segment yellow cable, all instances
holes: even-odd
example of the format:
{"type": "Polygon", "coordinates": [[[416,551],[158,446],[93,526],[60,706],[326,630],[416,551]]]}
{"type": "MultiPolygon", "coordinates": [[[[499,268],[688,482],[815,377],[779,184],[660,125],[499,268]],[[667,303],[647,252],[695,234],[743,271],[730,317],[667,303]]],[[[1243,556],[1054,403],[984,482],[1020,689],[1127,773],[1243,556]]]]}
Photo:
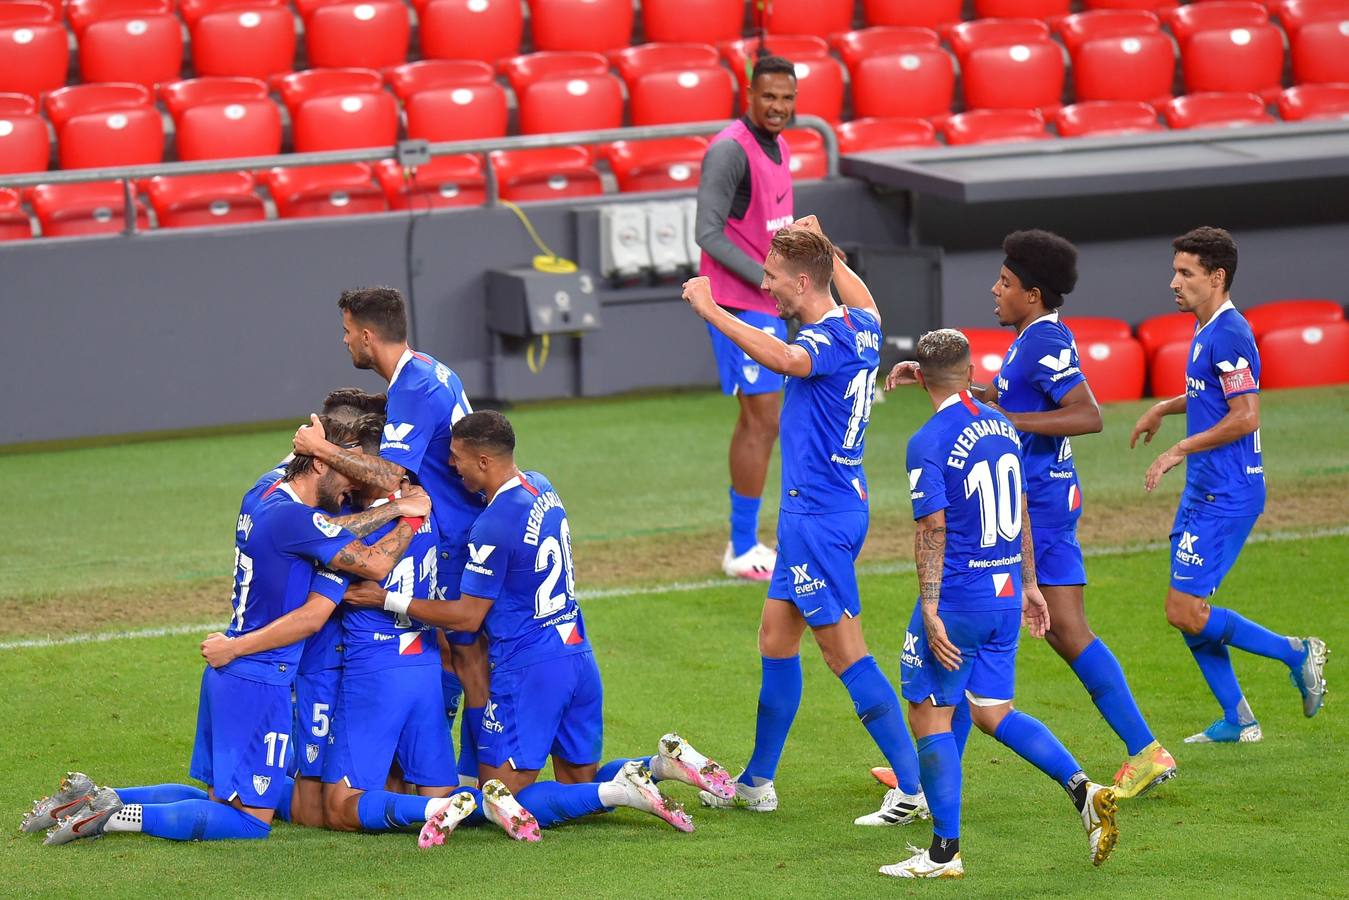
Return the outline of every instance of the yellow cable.
{"type": "Polygon", "coordinates": [[[542,240],[525,213],[518,205],[508,200],[503,199],[499,202],[514,213],[521,221],[533,241],[543,254],[533,257],[532,264],[536,270],[550,274],[570,274],[577,271],[577,266],[575,262],[562,258],[552,251],[542,240]]]}
{"type": "Polygon", "coordinates": [[[550,334],[543,334],[539,340],[540,349],[537,360],[535,354],[535,346],[532,342],[527,348],[526,359],[529,370],[534,374],[540,374],[548,360],[550,345],[550,334]]]}

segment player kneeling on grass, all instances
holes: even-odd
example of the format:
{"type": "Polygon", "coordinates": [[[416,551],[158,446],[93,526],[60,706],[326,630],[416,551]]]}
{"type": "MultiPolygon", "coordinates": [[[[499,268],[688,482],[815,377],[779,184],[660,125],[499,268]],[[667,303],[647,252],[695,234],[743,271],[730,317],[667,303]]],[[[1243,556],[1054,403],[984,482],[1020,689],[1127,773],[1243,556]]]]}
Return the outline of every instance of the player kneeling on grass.
{"type": "MultiPolygon", "coordinates": [[[[729,774],[673,733],[662,738],[658,753],[651,758],[615,761],[598,769],[602,740],[602,683],[576,598],[569,529],[563,504],[547,479],[537,472],[520,472],[514,461],[515,434],[508,420],[497,412],[475,412],[460,419],[452,428],[451,461],[468,489],[484,493],[489,503],[472,528],[460,599],[444,604],[385,590],[368,582],[352,586],[345,598],[354,605],[377,608],[424,623],[464,631],[486,630],[492,675],[491,692],[479,741],[480,778],[500,780],[530,810],[506,828],[517,840],[539,840],[539,828],[626,805],[656,815],[682,831],[692,831],[692,822],[679,805],[665,798],[653,783],[661,778],[680,780],[725,797],[731,793],[729,774]],[[536,782],[551,755],[557,782],[536,782]]],[[[437,842],[434,832],[448,829],[445,817],[432,817],[423,830],[422,844],[437,842]]]]}
{"type": "Polygon", "coordinates": [[[918,382],[928,391],[935,413],[908,442],[907,461],[916,529],[914,549],[921,596],[906,633],[901,661],[904,698],[909,701],[909,719],[917,744],[921,781],[935,827],[931,847],[879,871],[893,877],[963,877],[964,869],[960,853],[961,760],[952,731],[953,711],[963,698],[969,701],[973,723],[1060,783],[1072,798],[1087,833],[1092,864],[1099,865],[1111,854],[1117,839],[1114,789],[1090,782],[1074,758],[1042,723],[1012,706],[1020,621],[1042,638],[1049,625],[1049,611],[1036,583],[1030,523],[1022,490],[1021,447],[1017,431],[1002,414],[970,396],[971,363],[968,340],[958,331],[944,329],[925,334],[917,344],[918,382]]]}
{"type": "MultiPolygon", "coordinates": [[[[351,485],[347,478],[311,456],[297,456],[288,463],[285,476],[256,503],[250,516],[240,516],[236,532],[236,565],[232,619],[227,635],[212,636],[217,641],[259,642],[255,652],[244,653],[220,668],[209,667],[203,672],[191,776],[209,786],[208,790],[175,784],[120,789],[98,788],[80,773],[69,774],[56,795],[37,802],[21,827],[30,832],[52,827],[45,844],[61,844],[107,832],[132,831],[177,840],[266,839],[277,808],[289,799],[292,785],[286,776],[292,722],[291,693],[303,639],[318,630],[340,600],[347,581],[328,568],[378,580],[388,576],[422,522],[403,519],[373,547],[328,518],[351,485]]],[[[419,491],[390,505],[389,515],[425,516],[430,510],[429,498],[419,491]]],[[[324,426],[343,446],[356,446],[351,427],[329,419],[324,426]]]]}

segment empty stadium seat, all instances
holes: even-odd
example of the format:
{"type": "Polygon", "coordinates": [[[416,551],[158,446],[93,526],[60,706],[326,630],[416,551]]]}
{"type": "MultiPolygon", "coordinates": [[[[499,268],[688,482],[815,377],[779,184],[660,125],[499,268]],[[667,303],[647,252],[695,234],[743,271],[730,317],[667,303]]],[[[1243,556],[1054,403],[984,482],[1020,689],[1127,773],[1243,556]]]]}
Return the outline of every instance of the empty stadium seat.
{"type": "Polygon", "coordinates": [[[681,43],[704,42],[717,43],[734,39],[740,36],[745,16],[744,0],[643,0],[641,7],[644,34],[647,41],[681,43]]]}
{"type": "Polygon", "coordinates": [[[519,97],[519,126],[522,134],[533,134],[617,128],[622,126],[624,109],[621,83],[618,78],[607,73],[600,74],[573,75],[540,80],[530,84],[519,97]]]}
{"type": "Polygon", "coordinates": [[[1101,100],[1129,100],[1159,103],[1170,97],[1175,73],[1174,49],[1169,38],[1159,32],[1120,37],[1095,38],[1084,41],[1072,53],[1073,77],[1076,100],[1080,101],[1101,100]]]}
{"type": "Polygon", "coordinates": [[[935,28],[952,25],[961,21],[963,4],[962,0],[863,0],[864,18],[867,25],[917,26],[935,28]]]}
{"type": "Polygon", "coordinates": [[[698,187],[701,161],[708,144],[706,139],[698,137],[677,137],[667,139],[615,142],[607,147],[606,156],[618,182],[620,192],[673,190],[686,190],[698,187]]]}
{"type": "Polygon", "coordinates": [[[1083,42],[1094,39],[1134,37],[1145,34],[1156,34],[1161,32],[1161,22],[1156,14],[1147,10],[1119,10],[1103,9],[1074,14],[1066,17],[1057,24],[1056,30],[1069,52],[1073,53],[1083,42]]]}
{"type": "Polygon", "coordinates": [[[493,69],[485,63],[475,60],[421,60],[386,71],[386,79],[404,105],[408,137],[428,140],[433,142],[480,139],[504,136],[507,130],[508,108],[505,89],[495,81],[493,69]]]}
{"type": "Polygon", "coordinates": [[[977,47],[969,51],[963,62],[962,74],[966,106],[972,109],[1037,109],[1052,114],[1060,105],[1064,87],[1065,67],[1061,50],[1057,44],[1047,41],[996,47],[977,47]]]}
{"type": "Polygon", "coordinates": [[[183,56],[183,45],[180,22],[172,13],[172,0],[71,0],[67,7],[67,14],[77,36],[81,79],[85,82],[129,82],[151,87],[178,78],[183,56]]]}
{"type": "Polygon", "coordinates": [[[1200,31],[1213,30],[1229,31],[1236,28],[1248,28],[1267,24],[1269,20],[1268,10],[1260,3],[1253,0],[1202,0],[1174,8],[1165,13],[1166,22],[1182,47],[1189,38],[1200,31]]]}
{"type": "Polygon", "coordinates": [[[155,211],[159,228],[201,227],[260,221],[266,218],[265,204],[256,193],[254,176],[246,171],[169,177],[161,176],[148,179],[141,185],[155,211]]]}
{"type": "Polygon", "coordinates": [[[0,188],[0,242],[32,238],[32,228],[30,220],[22,208],[20,194],[16,190],[9,188],[0,188]]]}
{"type": "Polygon", "coordinates": [[[1339,321],[1275,329],[1265,334],[1258,341],[1261,364],[1261,388],[1268,389],[1302,387],[1349,383],[1349,323],[1339,321]]]}
{"type": "Polygon", "coordinates": [[[787,128],[781,133],[788,145],[790,153],[789,169],[794,181],[821,179],[828,176],[828,157],[823,137],[816,130],[804,128],[787,128]]]}
{"type": "Polygon", "coordinates": [[[1285,299],[1263,303],[1243,312],[1257,340],[1269,332],[1281,328],[1323,324],[1345,321],[1344,308],[1339,302],[1327,299],[1285,299]]]}
{"type": "Polygon", "coordinates": [[[936,117],[948,114],[953,101],[955,86],[955,65],[951,56],[938,47],[919,47],[891,53],[878,53],[859,60],[852,69],[852,88],[854,112],[858,117],[936,117]]]}
{"type": "Polygon", "coordinates": [[[1183,129],[1213,127],[1225,127],[1267,123],[1275,121],[1266,109],[1265,101],[1255,94],[1245,93],[1212,92],[1187,95],[1174,98],[1160,107],[1168,126],[1173,129],[1183,129]]]}
{"type": "Polygon", "coordinates": [[[1112,9],[1125,10],[1145,10],[1161,14],[1175,8],[1178,4],[1178,0],[1084,0],[1084,8],[1088,11],[1112,9]]]}
{"type": "Polygon", "coordinates": [[[1302,26],[1311,22],[1330,21],[1343,21],[1349,18],[1349,0],[1283,0],[1273,6],[1276,16],[1291,39],[1302,26]]]}
{"type": "MultiPolygon", "coordinates": [[[[101,234],[117,234],[125,229],[125,196],[123,183],[119,181],[38,185],[29,192],[30,202],[37,216],[43,237],[59,237],[101,234]]],[[[132,200],[138,229],[146,229],[150,226],[148,216],[142,203],[132,200]]]]}
{"type": "Polygon", "coordinates": [[[392,209],[426,209],[438,207],[474,206],[484,204],[486,196],[483,160],[477,155],[452,155],[437,157],[417,168],[410,179],[396,160],[383,160],[375,165],[375,174],[392,209]]]}
{"type": "Polygon", "coordinates": [[[721,64],[716,48],[703,44],[643,44],[613,53],[614,61],[628,88],[630,123],[635,126],[681,122],[705,121],[731,118],[734,105],[734,83],[731,75],[721,64]]]}
{"type": "Polygon", "coordinates": [[[1072,333],[1079,346],[1085,341],[1102,340],[1121,340],[1133,338],[1132,331],[1128,323],[1122,319],[1108,317],[1074,316],[1070,318],[1061,316],[1061,321],[1072,333]]]}
{"type": "Polygon", "coordinates": [[[1147,371],[1144,350],[1139,342],[1127,334],[1121,337],[1103,338],[1083,338],[1075,333],[1079,354],[1080,368],[1090,384],[1093,395],[1101,403],[1130,401],[1142,398],[1147,371]]]}
{"type": "Polygon", "coordinates": [[[371,167],[364,163],[347,163],[299,168],[272,168],[262,176],[275,202],[279,215],[283,218],[339,216],[385,211],[387,206],[383,190],[372,182],[371,167]]]}
{"type": "Polygon", "coordinates": [[[976,17],[981,19],[988,18],[1026,18],[1047,19],[1067,15],[1071,10],[1070,0],[975,0],[974,4],[976,17]]]}
{"type": "Polygon", "coordinates": [[[34,97],[65,85],[68,65],[68,33],[49,8],[39,3],[0,3],[0,91],[24,93],[34,97]]]}
{"type": "Polygon", "coordinates": [[[1152,317],[1139,324],[1136,335],[1144,347],[1145,352],[1150,360],[1165,344],[1184,342],[1187,346],[1194,333],[1196,321],[1192,313],[1173,312],[1152,317]]]}
{"type": "Polygon", "coordinates": [[[407,56],[411,30],[408,7],[399,0],[351,0],[347,2],[327,3],[313,10],[305,18],[305,38],[310,66],[317,67],[351,67],[382,68],[401,64],[407,56]]]}
{"type": "Polygon", "coordinates": [[[1063,107],[1055,116],[1055,128],[1062,137],[1098,136],[1156,131],[1162,129],[1155,108],[1140,101],[1087,101],[1063,107]]]}
{"type": "Polygon", "coordinates": [[[1001,369],[1003,359],[1013,340],[1014,336],[1010,329],[976,328],[960,328],[970,344],[971,361],[974,368],[973,381],[988,384],[995,380],[1001,369]]]}
{"type": "Polygon", "coordinates": [[[826,38],[835,33],[846,31],[852,26],[853,0],[774,0],[768,6],[765,16],[765,26],[768,33],[791,35],[814,35],[826,38]]]}
{"type": "Polygon", "coordinates": [[[529,85],[541,79],[576,75],[603,74],[609,72],[609,62],[602,54],[591,52],[539,52],[502,59],[498,63],[498,68],[507,79],[514,93],[519,97],[529,85]]]}
{"type": "Polygon", "coordinates": [[[948,40],[957,57],[963,60],[971,50],[977,47],[1002,47],[1050,40],[1050,28],[1043,22],[1036,19],[990,19],[962,22],[951,29],[948,40]]]}
{"type": "MultiPolygon", "coordinates": [[[[238,0],[224,0],[219,6],[205,7],[190,23],[193,66],[198,76],[237,76],[265,79],[292,71],[297,41],[294,13],[283,3],[264,0],[237,7],[230,4],[238,0]]],[[[188,6],[184,4],[183,10],[186,19],[188,6]]]]}
{"type": "Polygon", "coordinates": [[[1281,93],[1278,103],[1279,114],[1284,120],[1293,121],[1308,119],[1328,119],[1349,118],[1349,84],[1330,84],[1326,85],[1300,85],[1289,88],[1281,93]]]}
{"type": "Polygon", "coordinates": [[[518,54],[523,35],[523,15],[519,0],[432,0],[418,7],[419,40],[423,57],[431,59],[472,59],[489,63],[518,54]]]}
{"type": "Polygon", "coordinates": [[[149,90],[138,84],[88,84],[61,88],[46,96],[46,108],[57,134],[59,164],[63,168],[88,168],[157,163],[162,160],[164,149],[164,133],[161,119],[149,90]]]}
{"type": "MultiPolygon", "coordinates": [[[[0,93],[0,173],[15,173],[43,171],[48,168],[50,153],[49,137],[46,123],[37,113],[36,102],[26,94],[16,94],[0,93]]],[[[0,231],[5,227],[0,223],[0,231]]]]}
{"type": "Polygon", "coordinates": [[[491,152],[489,158],[497,178],[501,198],[514,201],[529,201],[559,199],[602,194],[603,188],[599,173],[595,167],[590,151],[584,147],[568,146],[539,149],[491,152]]]}
{"type": "Polygon", "coordinates": [[[604,51],[625,47],[631,43],[634,16],[632,0],[529,0],[531,15],[531,30],[535,47],[540,50],[569,50],[604,51]]]}
{"type": "Polygon", "coordinates": [[[938,145],[935,126],[924,118],[859,118],[842,123],[837,130],[840,153],[860,153],[875,150],[920,148],[938,145]]]}
{"type": "MultiPolygon", "coordinates": [[[[1148,367],[1150,392],[1153,397],[1166,398],[1178,396],[1186,392],[1186,369],[1190,358],[1191,339],[1171,342],[1162,345],[1153,353],[1148,367]]],[[[1193,326],[1194,317],[1188,316],[1193,326]]]]}
{"type": "Polygon", "coordinates": [[[166,105],[175,122],[176,132],[175,138],[178,158],[185,161],[274,155],[281,152],[282,130],[280,111],[270,98],[267,85],[258,79],[207,77],[176,82],[164,87],[162,93],[166,105]]]}
{"type": "Polygon", "coordinates": [[[1312,84],[1349,83],[1349,11],[1342,20],[1310,22],[1301,27],[1291,38],[1292,63],[1294,80],[1300,84],[1312,84]]]}
{"type": "Polygon", "coordinates": [[[282,76],[276,83],[292,118],[292,143],[297,152],[385,146],[392,146],[397,141],[398,123],[397,103],[384,89],[380,74],[370,69],[349,68],[345,69],[311,69],[282,76]]]}
{"type": "Polygon", "coordinates": [[[1272,101],[1280,91],[1284,60],[1283,35],[1274,25],[1264,24],[1216,30],[1200,30],[1182,42],[1182,69],[1187,92],[1249,92],[1258,94],[1268,101],[1272,101]]]}
{"type": "Polygon", "coordinates": [[[1050,137],[1045,128],[1045,121],[1041,113],[1032,109],[983,109],[968,111],[952,116],[942,124],[941,129],[946,142],[951,145],[996,142],[1008,142],[1044,139],[1050,137]]]}
{"type": "MultiPolygon", "coordinates": [[[[787,57],[795,66],[797,81],[796,110],[798,114],[813,114],[835,123],[841,118],[844,89],[843,71],[840,63],[830,55],[828,45],[822,38],[810,36],[769,36],[764,43],[771,53],[787,57]]],[[[747,38],[723,45],[722,52],[742,89],[746,89],[746,61],[755,59],[759,44],[758,38],[747,38]]]]}

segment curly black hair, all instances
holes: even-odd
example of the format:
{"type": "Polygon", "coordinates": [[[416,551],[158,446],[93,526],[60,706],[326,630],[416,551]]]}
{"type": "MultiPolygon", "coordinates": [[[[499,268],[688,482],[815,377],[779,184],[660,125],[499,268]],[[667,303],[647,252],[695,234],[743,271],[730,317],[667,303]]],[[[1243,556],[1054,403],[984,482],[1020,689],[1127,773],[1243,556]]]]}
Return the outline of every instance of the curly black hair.
{"type": "Polygon", "coordinates": [[[1021,281],[1026,290],[1039,288],[1046,309],[1056,309],[1064,303],[1064,295],[1072,292],[1078,280],[1076,264],[1078,253],[1074,245],[1059,235],[1038,229],[1016,231],[1006,236],[1002,246],[1007,259],[1005,264],[1021,281]]]}
{"type": "Polygon", "coordinates": [[[1238,259],[1236,243],[1229,232],[1221,228],[1210,226],[1200,226],[1173,240],[1173,251],[1188,253],[1197,256],[1201,266],[1210,274],[1218,269],[1222,269],[1224,273],[1224,291],[1230,292],[1234,280],[1238,259]]]}

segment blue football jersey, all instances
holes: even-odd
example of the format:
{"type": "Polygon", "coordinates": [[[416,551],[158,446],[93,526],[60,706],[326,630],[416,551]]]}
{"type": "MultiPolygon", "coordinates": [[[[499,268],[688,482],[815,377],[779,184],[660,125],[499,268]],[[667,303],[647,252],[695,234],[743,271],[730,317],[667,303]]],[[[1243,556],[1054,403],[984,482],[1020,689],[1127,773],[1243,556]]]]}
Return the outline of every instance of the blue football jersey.
{"type": "Polygon", "coordinates": [[[287,463],[283,462],[272,469],[261,475],[250,489],[246,492],[241,501],[237,528],[242,530],[246,521],[250,521],[255,507],[269,489],[284,477],[287,463]]]}
{"type": "Polygon", "coordinates": [[[946,543],[939,610],[974,611],[1021,608],[1022,450],[1019,433],[1004,416],[963,391],[951,396],[907,442],[907,466],[915,521],[945,509],[946,543]]]}
{"type": "MultiPolygon", "coordinates": [[[[1229,301],[1215,313],[1214,317],[1194,334],[1186,373],[1187,395],[1186,409],[1187,437],[1214,427],[1228,412],[1230,398],[1259,391],[1261,366],[1252,330],[1244,318],[1229,301]]],[[[1265,489],[1259,430],[1227,444],[1187,456],[1183,502],[1194,503],[1219,516],[1256,516],[1264,511],[1265,489]]]]}
{"type": "MultiPolygon", "coordinates": [[[[436,637],[433,628],[406,617],[378,609],[345,607],[341,621],[344,668],[347,673],[357,674],[407,665],[439,665],[440,659],[436,637]]],[[[436,593],[438,558],[438,532],[431,516],[427,518],[412,539],[405,554],[382,583],[385,589],[420,599],[435,598],[436,593]]],[[[368,535],[364,541],[372,546],[394,529],[397,519],[368,535]]]]}
{"type": "Polygon", "coordinates": [[[867,484],[863,464],[865,430],[870,418],[882,337],[877,319],[867,311],[838,306],[815,323],[802,326],[793,342],[807,351],[812,359],[812,372],[803,378],[787,377],[780,421],[782,480],[781,510],[808,514],[867,509],[867,484]]]}
{"type": "Polygon", "coordinates": [[[464,545],[469,529],[483,507],[481,497],[467,490],[450,463],[451,430],[454,423],[473,410],[458,376],[446,366],[423,354],[407,351],[395,370],[387,392],[386,422],[380,448],[380,456],[412,473],[430,496],[440,531],[442,548],[464,545]]]}
{"type": "MultiPolygon", "coordinates": [[[[1010,412],[1042,412],[1058,408],[1065,395],[1086,380],[1080,369],[1077,346],[1070,331],[1060,320],[1057,311],[1034,321],[1018,335],[1005,355],[996,383],[999,394],[998,405],[1010,412]]],[[[1063,528],[1075,523],[1081,514],[1082,497],[1069,437],[1033,434],[1022,431],[1021,436],[1023,473],[1031,517],[1037,528],[1063,528]]]]}
{"type": "Polygon", "coordinates": [[[489,642],[489,661],[493,670],[505,670],[590,649],[576,595],[569,526],[562,503],[549,481],[538,472],[527,472],[508,482],[498,491],[473,526],[468,543],[469,557],[462,579],[462,594],[494,601],[483,623],[489,642]]]}
{"type": "MultiPolygon", "coordinates": [[[[324,511],[302,503],[286,482],[278,482],[275,489],[266,491],[246,521],[241,518],[236,534],[236,554],[232,620],[226,633],[231,637],[249,633],[302,606],[313,591],[339,603],[346,588],[346,578],[324,568],[342,548],[357,539],[353,534],[332,522],[324,511]]],[[[303,642],[236,659],[221,669],[244,678],[272,683],[289,683],[296,673],[303,642]]]]}

